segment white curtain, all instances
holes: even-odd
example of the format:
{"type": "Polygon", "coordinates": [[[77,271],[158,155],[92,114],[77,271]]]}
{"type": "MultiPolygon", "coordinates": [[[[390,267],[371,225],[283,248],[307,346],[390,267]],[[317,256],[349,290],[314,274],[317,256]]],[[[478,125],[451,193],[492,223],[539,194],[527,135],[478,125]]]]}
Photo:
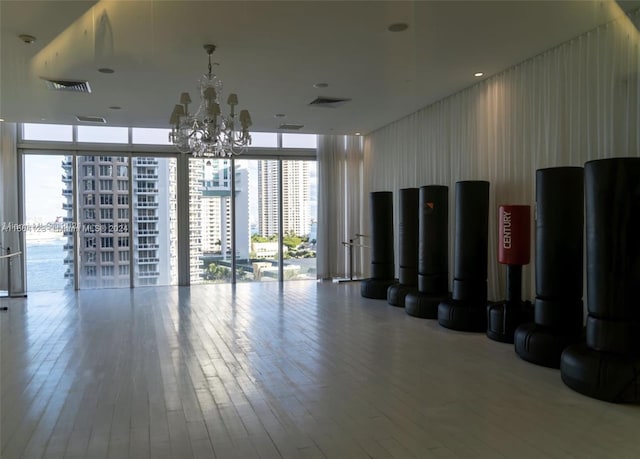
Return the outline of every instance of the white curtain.
{"type": "MultiPolygon", "coordinates": [[[[319,136],[317,154],[318,176],[318,225],[317,248],[317,266],[319,278],[345,277],[349,275],[348,248],[342,244],[352,239],[358,233],[362,233],[363,223],[361,200],[363,193],[363,143],[361,137],[349,136],[319,136]]],[[[354,247],[353,275],[358,276],[362,274],[363,252],[362,247],[354,247]]]]}
{"type": "Polygon", "coordinates": [[[2,254],[6,255],[8,247],[11,253],[21,251],[22,255],[11,258],[11,287],[8,286],[8,269],[7,259],[0,259],[0,289],[9,291],[13,297],[24,294],[25,290],[24,275],[25,260],[24,253],[24,234],[20,231],[9,229],[15,224],[25,223],[20,219],[20,211],[19,200],[21,183],[19,176],[21,169],[18,163],[19,158],[16,150],[17,128],[16,123],[0,122],[0,188],[1,192],[0,203],[0,223],[3,227],[0,233],[0,245],[2,254]]]}
{"type": "MultiPolygon", "coordinates": [[[[461,180],[488,180],[491,184],[489,243],[489,299],[504,298],[505,273],[497,261],[497,207],[501,204],[535,204],[535,169],[557,166],[582,166],[587,160],[619,156],[640,156],[640,38],[637,26],[640,22],[640,11],[598,28],[368,135],[365,141],[365,191],[392,190],[396,196],[399,188],[436,184],[449,185],[451,235],[454,229],[454,184],[461,180]]],[[[533,250],[532,261],[523,271],[524,294],[530,299],[534,290],[533,250]]],[[[453,260],[453,244],[450,240],[450,260],[453,260]]]]}

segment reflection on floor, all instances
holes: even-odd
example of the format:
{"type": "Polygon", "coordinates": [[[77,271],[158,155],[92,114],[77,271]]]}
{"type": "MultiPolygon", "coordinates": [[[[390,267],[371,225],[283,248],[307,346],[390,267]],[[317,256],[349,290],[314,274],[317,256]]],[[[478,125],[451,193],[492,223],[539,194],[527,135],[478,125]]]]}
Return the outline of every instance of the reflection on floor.
{"type": "Polygon", "coordinates": [[[439,327],[436,322],[416,319],[382,301],[361,299],[358,284],[296,282],[259,284],[217,285],[33,293],[26,299],[1,299],[10,310],[0,314],[2,359],[1,458],[22,457],[238,458],[321,457],[337,458],[514,457],[640,457],[640,406],[615,406],[582,396],[563,386],[558,371],[534,366],[517,358],[511,346],[488,340],[484,335],[454,332],[439,327]]]}

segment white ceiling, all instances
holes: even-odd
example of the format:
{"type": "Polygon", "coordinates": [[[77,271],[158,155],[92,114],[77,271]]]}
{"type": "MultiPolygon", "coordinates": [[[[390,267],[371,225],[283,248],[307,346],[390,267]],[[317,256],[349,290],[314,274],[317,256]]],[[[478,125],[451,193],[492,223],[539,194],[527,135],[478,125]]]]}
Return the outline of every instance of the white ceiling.
{"type": "Polygon", "coordinates": [[[189,91],[196,100],[196,80],[206,71],[207,57],[201,45],[214,42],[218,48],[212,57],[221,64],[213,69],[225,84],[225,93],[238,92],[241,107],[251,110],[255,131],[275,131],[281,123],[304,124],[300,132],[341,134],[372,131],[479,81],[472,73],[482,71],[488,77],[619,16],[621,11],[640,7],[640,2],[588,1],[304,1],[292,2],[270,1],[13,1],[1,0],[0,5],[1,34],[0,117],[6,120],[76,124],[75,115],[102,116],[113,126],[167,127],[170,113],[181,91],[189,91]],[[40,77],[89,80],[92,94],[48,91],[40,77]],[[312,107],[307,104],[319,96],[351,98],[340,108],[312,107]],[[395,34],[386,30],[390,23],[407,22],[409,29],[395,34]],[[29,46],[18,39],[19,34],[33,34],[38,40],[29,46]],[[98,67],[114,68],[115,73],[108,75],[97,72],[98,67]],[[320,82],[330,85],[318,90],[313,85],[320,82]],[[282,120],[274,117],[275,113],[287,114],[282,120]]]}

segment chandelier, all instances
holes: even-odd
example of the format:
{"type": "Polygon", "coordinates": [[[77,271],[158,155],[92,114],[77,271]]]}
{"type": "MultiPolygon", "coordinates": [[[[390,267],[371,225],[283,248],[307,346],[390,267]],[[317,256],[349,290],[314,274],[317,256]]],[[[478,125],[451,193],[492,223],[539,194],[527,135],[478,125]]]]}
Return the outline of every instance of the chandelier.
{"type": "Polygon", "coordinates": [[[181,153],[190,153],[196,157],[229,157],[244,152],[251,143],[251,138],[248,129],[251,125],[251,118],[248,110],[241,110],[236,121],[235,108],[238,104],[238,96],[234,93],[230,94],[227,100],[229,107],[229,115],[221,114],[220,101],[222,97],[222,81],[212,71],[211,57],[217,46],[205,43],[204,48],[208,55],[208,73],[201,76],[198,82],[200,97],[200,106],[195,114],[189,113],[189,105],[192,99],[187,91],[180,94],[180,104],[176,104],[171,114],[170,121],[172,128],[168,138],[181,153]]]}

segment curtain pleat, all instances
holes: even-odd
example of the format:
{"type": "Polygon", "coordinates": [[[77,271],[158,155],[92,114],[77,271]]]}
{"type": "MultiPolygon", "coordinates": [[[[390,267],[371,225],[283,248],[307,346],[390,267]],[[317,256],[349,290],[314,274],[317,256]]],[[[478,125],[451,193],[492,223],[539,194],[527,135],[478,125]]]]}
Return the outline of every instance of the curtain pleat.
{"type": "MultiPolygon", "coordinates": [[[[505,281],[504,268],[497,263],[497,207],[502,204],[535,204],[535,171],[540,168],[562,166],[583,166],[586,161],[605,157],[640,156],[640,38],[637,26],[640,22],[640,10],[632,14],[598,28],[511,68],[474,86],[423,109],[368,135],[364,143],[365,193],[362,198],[366,206],[368,192],[387,190],[396,192],[403,187],[437,184],[450,186],[450,230],[454,233],[454,184],[461,180],[488,180],[491,184],[489,242],[489,298],[496,299],[504,297],[505,281]]],[[[534,258],[532,252],[531,263],[523,271],[524,296],[531,298],[534,291],[534,258]]],[[[449,251],[453,261],[453,239],[449,251]]],[[[368,222],[365,218],[364,227],[368,233],[368,222]]]]}
{"type": "MultiPolygon", "coordinates": [[[[355,234],[362,233],[363,224],[362,197],[364,192],[363,175],[363,151],[362,138],[353,136],[326,136],[319,136],[317,154],[318,176],[318,216],[317,261],[318,277],[324,279],[335,277],[346,277],[349,273],[348,248],[342,244],[354,238],[355,234]]],[[[357,276],[361,275],[363,260],[361,247],[354,247],[353,274],[357,276]]]]}
{"type": "Polygon", "coordinates": [[[16,148],[17,132],[17,127],[16,123],[0,122],[0,189],[2,193],[0,197],[0,223],[3,227],[0,233],[0,246],[2,254],[6,256],[8,247],[11,254],[20,251],[22,255],[12,258],[10,266],[11,274],[11,286],[8,285],[8,266],[7,259],[0,259],[0,289],[10,291],[12,296],[23,295],[25,291],[24,274],[25,270],[24,241],[24,233],[19,231],[10,229],[13,225],[21,224],[19,203],[20,187],[18,157],[16,148]]]}

